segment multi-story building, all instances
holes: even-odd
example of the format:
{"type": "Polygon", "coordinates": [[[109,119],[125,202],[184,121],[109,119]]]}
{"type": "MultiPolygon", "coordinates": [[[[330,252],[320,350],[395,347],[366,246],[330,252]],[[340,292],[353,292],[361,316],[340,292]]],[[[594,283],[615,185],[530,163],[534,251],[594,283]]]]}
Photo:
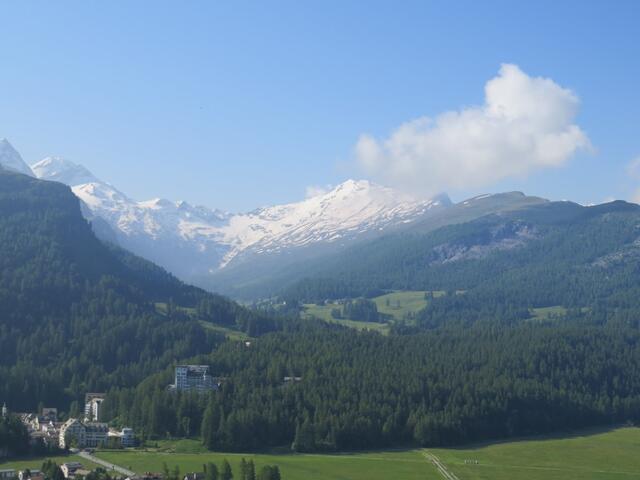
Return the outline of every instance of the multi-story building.
{"type": "Polygon", "coordinates": [[[135,446],[135,438],[133,428],[126,427],[119,431],[115,430],[111,430],[108,435],[111,438],[116,438],[120,443],[123,447],[131,447],[135,446]]]}
{"type": "Polygon", "coordinates": [[[94,422],[100,422],[100,415],[101,405],[105,398],[105,393],[87,393],[85,397],[85,412],[84,410],[85,421],[94,422]]]}
{"type": "Polygon", "coordinates": [[[122,429],[121,434],[121,443],[123,447],[131,447],[135,446],[135,441],[134,432],[132,428],[130,428],[126,427],[122,429]]]}
{"type": "Polygon", "coordinates": [[[175,382],[172,387],[176,390],[183,391],[204,391],[213,390],[217,388],[213,378],[209,373],[209,367],[205,365],[180,365],[175,367],[175,382]]]}
{"type": "Polygon", "coordinates": [[[60,429],[59,436],[59,444],[60,448],[69,448],[75,440],[75,446],[80,448],[100,446],[106,444],[109,430],[107,424],[103,423],[92,422],[84,423],[77,419],[70,419],[64,423],[60,429]]]}
{"type": "Polygon", "coordinates": [[[77,446],[81,448],[85,446],[86,440],[86,429],[84,425],[79,419],[71,418],[64,423],[60,429],[59,434],[59,447],[63,449],[71,446],[74,441],[77,446]]]}
{"type": "Polygon", "coordinates": [[[101,446],[106,444],[108,436],[109,429],[107,423],[102,423],[92,422],[90,423],[85,423],[85,445],[82,447],[96,447],[101,446]]]}

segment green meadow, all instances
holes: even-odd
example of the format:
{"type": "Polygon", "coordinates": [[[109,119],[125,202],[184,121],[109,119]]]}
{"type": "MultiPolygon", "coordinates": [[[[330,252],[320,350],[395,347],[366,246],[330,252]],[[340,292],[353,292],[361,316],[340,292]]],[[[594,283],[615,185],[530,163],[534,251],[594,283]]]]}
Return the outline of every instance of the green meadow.
{"type": "MultiPolygon", "coordinates": [[[[382,313],[392,315],[396,321],[404,319],[407,315],[419,312],[427,306],[428,302],[425,298],[426,291],[397,291],[376,297],[372,300],[376,303],[378,310],[382,313]]],[[[438,291],[431,292],[435,298],[444,295],[444,292],[438,291]]]]}
{"type": "Polygon", "coordinates": [[[162,471],[164,462],[171,469],[178,465],[181,473],[202,471],[204,462],[213,462],[219,464],[226,458],[231,465],[234,473],[238,473],[241,458],[254,460],[257,472],[263,465],[278,465],[284,480],[378,480],[397,479],[410,480],[439,479],[438,474],[434,467],[426,461],[420,450],[381,452],[364,452],[345,454],[324,455],[308,454],[251,454],[201,453],[196,441],[192,441],[195,453],[188,453],[191,449],[189,444],[184,441],[171,448],[149,449],[149,451],[130,451],[124,452],[106,451],[96,454],[101,458],[113,463],[130,468],[139,473],[149,471],[162,471]]]}
{"type": "Polygon", "coordinates": [[[315,455],[283,453],[279,454],[234,454],[205,452],[196,439],[173,442],[160,442],[146,451],[100,452],[99,457],[138,472],[161,470],[164,462],[171,468],[177,465],[181,472],[201,471],[203,462],[219,462],[226,457],[236,472],[241,458],[254,459],[257,469],[266,464],[278,464],[285,480],[340,480],[439,479],[443,477],[425,456],[426,452],[435,454],[449,471],[459,480],[599,480],[640,479],[640,428],[626,427],[605,431],[588,431],[562,437],[538,438],[475,445],[459,448],[359,452],[348,454],[315,455]]]}
{"type": "Polygon", "coordinates": [[[531,439],[473,446],[455,449],[434,449],[428,450],[433,453],[461,480],[609,480],[640,479],[640,428],[629,427],[605,431],[592,431],[564,437],[540,439],[531,439]]]}
{"type": "MultiPolygon", "coordinates": [[[[264,465],[278,465],[285,480],[427,480],[444,478],[426,457],[427,452],[436,456],[450,473],[459,480],[611,480],[640,479],[640,427],[625,427],[610,430],[588,431],[559,437],[521,439],[507,442],[498,442],[454,448],[359,452],[339,454],[248,453],[238,454],[207,452],[197,440],[180,440],[149,442],[144,449],[120,451],[98,451],[96,456],[139,473],[150,471],[161,472],[165,463],[171,469],[178,465],[181,473],[202,471],[204,463],[211,462],[219,464],[226,458],[232,466],[234,472],[238,472],[241,458],[253,460],[258,471],[264,465]]],[[[0,461],[0,469],[39,468],[46,458],[0,461]]],[[[56,462],[79,461],[87,465],[86,460],[73,456],[51,456],[56,462]]]]}
{"type": "Polygon", "coordinates": [[[337,306],[333,304],[320,305],[312,304],[305,304],[303,316],[314,317],[329,323],[334,323],[358,330],[370,330],[377,331],[383,334],[387,334],[389,330],[389,325],[382,323],[358,321],[347,319],[336,319],[331,316],[331,310],[337,306]]]}
{"type": "MultiPolygon", "coordinates": [[[[425,308],[429,302],[425,298],[426,291],[396,291],[370,299],[376,303],[378,311],[384,314],[392,316],[394,321],[401,321],[425,308]]],[[[336,319],[331,316],[332,309],[341,307],[337,302],[335,303],[328,303],[323,305],[309,304],[304,304],[304,315],[308,316],[312,316],[328,322],[341,324],[348,327],[360,330],[368,329],[378,331],[384,334],[388,333],[389,329],[389,325],[382,323],[368,322],[358,321],[350,319],[336,319]]],[[[442,296],[445,292],[436,291],[432,292],[434,297],[442,296]]]]}

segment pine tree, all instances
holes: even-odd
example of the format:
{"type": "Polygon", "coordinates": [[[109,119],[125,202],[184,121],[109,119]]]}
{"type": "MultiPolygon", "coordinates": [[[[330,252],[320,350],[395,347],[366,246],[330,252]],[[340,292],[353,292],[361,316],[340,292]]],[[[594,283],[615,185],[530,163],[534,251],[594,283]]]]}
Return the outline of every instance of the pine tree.
{"type": "Polygon", "coordinates": [[[220,480],[231,480],[233,479],[233,475],[231,467],[229,463],[226,458],[223,460],[220,472],[220,480]]]}
{"type": "Polygon", "coordinates": [[[241,458],[240,467],[240,479],[238,480],[245,480],[247,479],[248,465],[244,457],[241,458]]]}
{"type": "Polygon", "coordinates": [[[248,461],[247,467],[246,480],[256,480],[256,476],[255,467],[253,460],[252,459],[248,461]]]}
{"type": "Polygon", "coordinates": [[[213,463],[209,462],[206,466],[205,476],[205,480],[219,480],[219,474],[217,466],[213,463]]]}
{"type": "Polygon", "coordinates": [[[214,407],[212,402],[210,402],[205,410],[201,426],[201,434],[202,442],[205,447],[209,449],[213,449],[215,441],[215,431],[216,427],[214,424],[214,407]]]}

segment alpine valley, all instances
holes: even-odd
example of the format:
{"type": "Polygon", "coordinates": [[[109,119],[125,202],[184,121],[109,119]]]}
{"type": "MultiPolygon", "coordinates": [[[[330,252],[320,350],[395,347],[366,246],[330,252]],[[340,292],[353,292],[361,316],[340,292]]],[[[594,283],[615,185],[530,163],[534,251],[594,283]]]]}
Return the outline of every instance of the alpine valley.
{"type": "MultiPolygon", "coordinates": [[[[328,192],[299,202],[236,215],[168,200],[135,201],[81,166],[52,156],[29,167],[6,140],[0,148],[0,398],[12,407],[33,411],[41,402],[73,421],[87,392],[104,392],[100,419],[117,428],[132,427],[141,443],[190,438],[208,450],[244,452],[284,447],[299,452],[329,452],[411,446],[431,447],[640,421],[640,205],[619,201],[592,206],[552,201],[515,192],[479,196],[454,204],[444,195],[421,201],[366,181],[347,181],[328,192]],[[179,389],[177,365],[211,369],[215,376],[198,392],[179,389]],[[244,307],[213,291],[249,300],[244,307]]],[[[19,455],[31,450],[28,433],[14,417],[0,423],[0,449],[19,455]]]]}
{"type": "Polygon", "coordinates": [[[361,242],[376,239],[391,233],[427,228],[432,229],[452,223],[463,222],[486,214],[543,202],[545,200],[516,193],[501,195],[483,195],[454,205],[445,193],[428,200],[417,199],[365,180],[348,180],[327,192],[299,202],[260,208],[247,213],[234,214],[202,206],[194,206],[185,201],[174,201],[158,198],[145,201],[135,201],[109,183],[97,178],[83,166],[59,157],[47,157],[29,167],[7,140],[0,141],[0,164],[6,168],[44,180],[59,182],[69,186],[80,200],[83,214],[91,223],[99,238],[121,246],[163,267],[185,281],[245,300],[279,293],[283,285],[300,279],[330,257],[361,242]]]}
{"type": "Polygon", "coordinates": [[[348,180],[326,193],[295,203],[260,208],[248,213],[234,214],[201,206],[194,206],[184,201],[172,201],[160,198],[144,201],[133,200],[114,186],[97,178],[84,167],[59,157],[47,157],[29,167],[6,139],[0,141],[0,161],[7,168],[45,180],[60,182],[69,186],[82,203],[83,215],[94,224],[94,229],[101,238],[115,243],[162,266],[184,280],[227,293],[233,293],[236,286],[255,278],[256,273],[277,264],[282,268],[290,266],[296,261],[339,250],[349,245],[398,229],[450,206],[451,202],[445,194],[429,200],[418,200],[365,180],[348,180]],[[251,276],[242,276],[242,265],[251,262],[251,276]],[[227,276],[229,272],[239,272],[235,277],[227,276]],[[229,284],[228,278],[235,278],[233,284],[229,284]]]}

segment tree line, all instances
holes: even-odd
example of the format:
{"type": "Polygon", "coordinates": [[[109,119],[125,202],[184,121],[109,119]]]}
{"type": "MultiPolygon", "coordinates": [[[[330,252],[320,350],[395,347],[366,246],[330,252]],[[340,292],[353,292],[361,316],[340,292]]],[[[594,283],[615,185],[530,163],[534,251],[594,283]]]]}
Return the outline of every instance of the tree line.
{"type": "Polygon", "coordinates": [[[297,331],[267,334],[247,348],[243,343],[228,342],[204,358],[215,373],[226,378],[220,391],[205,395],[166,392],[164,387],[171,372],[155,375],[134,389],[113,389],[104,404],[112,422],[131,425],[148,437],[200,435],[205,446],[217,451],[247,451],[288,444],[294,451],[311,452],[390,447],[404,445],[444,446],[479,440],[552,432],[582,427],[640,420],[640,334],[637,327],[615,321],[602,325],[588,322],[581,317],[548,324],[507,325],[481,322],[472,326],[442,327],[425,332],[386,336],[312,322],[297,331]],[[302,377],[299,382],[284,382],[284,376],[302,377]]]}

